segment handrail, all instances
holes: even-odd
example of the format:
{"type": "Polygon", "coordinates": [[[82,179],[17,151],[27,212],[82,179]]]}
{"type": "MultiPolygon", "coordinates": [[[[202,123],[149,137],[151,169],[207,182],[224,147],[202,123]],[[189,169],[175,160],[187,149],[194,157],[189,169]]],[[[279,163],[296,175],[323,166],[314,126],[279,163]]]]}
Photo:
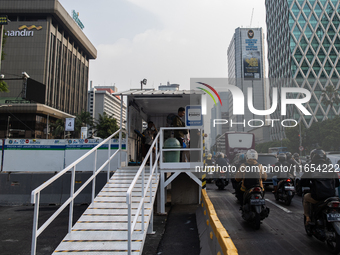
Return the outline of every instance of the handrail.
{"type": "Polygon", "coordinates": [[[68,231],[70,233],[72,228],[73,212],[74,199],[78,196],[83,189],[92,181],[93,182],[92,191],[92,203],[94,199],[95,189],[95,178],[108,164],[107,174],[107,178],[109,181],[110,164],[111,160],[120,152],[122,151],[121,146],[122,142],[121,141],[122,137],[120,135],[119,142],[119,147],[111,157],[111,140],[117,133],[126,132],[125,130],[119,128],[115,133],[111,135],[78,159],[76,160],[57,174],[31,192],[31,203],[35,204],[34,209],[33,229],[32,236],[32,240],[31,255],[36,255],[36,250],[37,238],[62,211],[70,204],[68,231]],[[70,170],[72,171],[71,182],[71,189],[70,196],[50,218],[46,220],[44,224],[38,228],[38,220],[39,210],[40,194],[42,190],[51,184],[70,170]],[[75,178],[76,165],[93,153],[95,152],[94,168],[92,176],[75,192],[74,190],[75,178]],[[103,145],[108,142],[109,140],[108,149],[108,159],[96,170],[97,153],[97,149],[103,145]]]}
{"type": "Polygon", "coordinates": [[[128,206],[128,254],[131,255],[132,249],[131,251],[132,235],[134,232],[138,217],[142,217],[141,221],[142,223],[142,233],[144,233],[144,205],[146,194],[150,187],[150,203],[152,203],[152,185],[150,186],[154,177],[155,173],[157,179],[158,175],[158,161],[162,162],[162,151],[201,151],[201,160],[202,158],[202,141],[200,148],[181,148],[163,149],[163,142],[164,136],[163,134],[164,130],[172,130],[195,129],[200,129],[200,127],[172,127],[164,128],[162,127],[157,135],[154,140],[151,146],[136,174],[126,194],[126,203],[128,206]],[[142,177],[142,196],[136,211],[134,218],[132,219],[131,195],[134,188],[137,182],[140,177],[142,177]],[[145,188],[145,165],[149,157],[150,165],[150,172],[149,176],[148,181],[145,188]],[[154,146],[156,146],[155,158],[155,162],[153,163],[152,155],[152,151],[154,146]],[[159,146],[157,145],[159,141],[159,146]]]}
{"type": "Polygon", "coordinates": [[[147,192],[150,186],[150,203],[152,203],[152,187],[151,183],[155,173],[157,179],[158,175],[158,162],[160,155],[158,152],[158,142],[160,135],[160,131],[156,136],[151,146],[133,180],[126,194],[126,202],[128,206],[128,254],[131,255],[132,250],[131,249],[132,235],[138,219],[140,213],[142,210],[142,221],[141,219],[142,225],[142,232],[144,232],[144,203],[147,192]],[[142,174],[142,197],[139,204],[133,220],[132,222],[131,194],[138,180],[142,174]],[[148,180],[146,187],[144,182],[145,174],[145,165],[149,156],[150,168],[150,172],[148,180]],[[154,146],[156,146],[155,155],[155,162],[153,163],[152,155],[152,151],[154,146]]]}
{"type": "Polygon", "coordinates": [[[203,127],[201,126],[189,126],[187,127],[161,127],[160,130],[161,135],[160,142],[160,168],[163,169],[169,167],[173,169],[187,168],[191,167],[190,163],[186,162],[175,162],[177,163],[169,162],[163,162],[163,154],[164,152],[177,151],[199,151],[200,153],[200,161],[202,164],[203,160],[203,146],[202,137],[200,140],[200,146],[196,148],[184,148],[180,147],[176,148],[165,148],[163,147],[164,143],[164,131],[167,130],[181,130],[185,129],[190,130],[199,129],[202,131],[203,127]],[[171,164],[171,166],[168,165],[171,164]]]}

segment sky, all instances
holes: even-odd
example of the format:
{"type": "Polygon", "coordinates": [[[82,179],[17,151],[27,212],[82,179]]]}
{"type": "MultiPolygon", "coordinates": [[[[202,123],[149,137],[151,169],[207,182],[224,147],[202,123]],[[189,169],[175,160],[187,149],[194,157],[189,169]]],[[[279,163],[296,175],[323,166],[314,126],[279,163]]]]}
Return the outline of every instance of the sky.
{"type": "Polygon", "coordinates": [[[190,89],[190,78],[213,78],[228,77],[227,49],[236,28],[241,27],[249,27],[253,11],[252,27],[262,27],[266,37],[265,14],[265,0],[241,0],[237,1],[227,0],[111,0],[58,0],[71,16],[72,10],[79,12],[79,18],[86,28],[82,30],[97,50],[97,59],[90,60],[89,79],[96,86],[108,86],[115,85],[119,91],[123,91],[134,88],[140,88],[140,81],[146,78],[147,82],[146,88],[157,88],[161,84],[171,83],[180,84],[180,89],[190,89]]]}

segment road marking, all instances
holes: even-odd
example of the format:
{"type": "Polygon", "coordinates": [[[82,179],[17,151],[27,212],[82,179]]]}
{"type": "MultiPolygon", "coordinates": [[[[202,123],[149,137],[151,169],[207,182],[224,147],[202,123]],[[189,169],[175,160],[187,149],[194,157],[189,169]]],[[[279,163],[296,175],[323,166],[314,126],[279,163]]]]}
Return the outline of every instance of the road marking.
{"type": "Polygon", "coordinates": [[[267,201],[276,206],[284,211],[288,213],[292,213],[293,212],[284,207],[279,205],[276,203],[268,199],[264,199],[267,201]]]}

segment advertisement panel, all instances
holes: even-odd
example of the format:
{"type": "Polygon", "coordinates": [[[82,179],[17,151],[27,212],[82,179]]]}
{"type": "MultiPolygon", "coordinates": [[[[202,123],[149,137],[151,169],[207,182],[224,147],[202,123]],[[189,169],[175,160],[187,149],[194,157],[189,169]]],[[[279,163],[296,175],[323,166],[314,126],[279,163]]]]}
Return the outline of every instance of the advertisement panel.
{"type": "Polygon", "coordinates": [[[3,171],[9,171],[13,172],[17,171],[42,172],[53,172],[62,170],[64,165],[64,158],[65,140],[55,140],[33,139],[5,139],[4,150],[3,171]]]}
{"type": "Polygon", "coordinates": [[[258,51],[248,51],[250,52],[245,52],[243,55],[244,76],[245,79],[260,79],[261,77],[260,62],[261,64],[260,52],[258,51]]]}
{"type": "Polygon", "coordinates": [[[241,31],[242,53],[242,57],[243,73],[242,78],[247,79],[258,79],[263,78],[261,74],[261,69],[262,71],[261,65],[264,63],[261,63],[262,48],[261,43],[262,40],[261,35],[261,30],[257,29],[244,29],[241,31]]]}

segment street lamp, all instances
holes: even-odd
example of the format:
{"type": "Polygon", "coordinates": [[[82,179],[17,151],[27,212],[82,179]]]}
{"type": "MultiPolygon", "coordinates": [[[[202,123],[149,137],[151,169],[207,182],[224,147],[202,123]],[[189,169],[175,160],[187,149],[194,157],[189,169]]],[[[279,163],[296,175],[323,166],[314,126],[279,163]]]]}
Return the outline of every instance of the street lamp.
{"type": "Polygon", "coordinates": [[[143,84],[146,85],[147,83],[147,79],[143,79],[141,82],[141,90],[143,90],[143,84]]]}

